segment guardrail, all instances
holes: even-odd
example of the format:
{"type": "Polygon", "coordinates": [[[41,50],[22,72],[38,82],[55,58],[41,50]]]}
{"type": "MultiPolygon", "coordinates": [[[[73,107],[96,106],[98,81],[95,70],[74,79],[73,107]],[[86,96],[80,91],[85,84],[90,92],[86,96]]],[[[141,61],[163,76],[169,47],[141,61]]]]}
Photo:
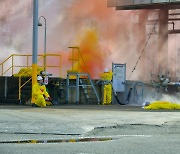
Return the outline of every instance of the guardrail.
{"type": "MultiPolygon", "coordinates": [[[[0,76],[5,76],[3,75],[12,76],[15,72],[15,68],[27,68],[31,67],[32,63],[32,55],[28,54],[13,54],[7,58],[2,62],[0,64],[1,71],[0,72],[0,76]],[[16,65],[18,64],[16,64],[16,60],[15,58],[17,57],[26,57],[24,58],[23,58],[23,62],[22,62],[23,64],[16,65]],[[10,74],[7,74],[8,73],[10,74]]],[[[61,55],[57,54],[48,54],[44,55],[38,55],[38,57],[54,57],[52,56],[60,58],[59,59],[59,64],[57,65],[52,65],[50,64],[46,65],[47,69],[48,67],[51,68],[59,68],[59,75],[57,76],[61,76],[61,55]]],[[[41,67],[45,68],[45,66],[41,66],[39,64],[39,67],[41,67]]]]}
{"type": "Polygon", "coordinates": [[[85,69],[84,72],[85,70],[88,74],[89,73],[88,69],[84,60],[83,55],[82,55],[79,47],[70,47],[68,48],[72,49],[72,55],[70,59],[69,60],[71,61],[72,65],[72,70],[68,70],[72,72],[74,71],[77,72],[82,72],[81,68],[80,68],[82,64],[83,64],[83,65],[85,69]],[[83,63],[80,63],[80,59],[82,62],[83,63]]]}
{"type": "MultiPolygon", "coordinates": [[[[1,63],[0,64],[1,70],[1,74],[0,76],[3,76],[4,75],[11,70],[10,76],[14,75],[14,69],[17,68],[21,68],[32,69],[32,62],[31,64],[29,58],[33,56],[29,54],[20,55],[22,54],[13,54],[7,58],[1,63]],[[22,59],[25,60],[25,65],[15,65],[15,57],[26,57],[24,58],[22,59]],[[5,66],[6,66],[9,65],[6,69],[5,66]],[[9,60],[10,62],[12,64],[9,64],[9,60]]],[[[49,57],[58,57],[59,61],[59,65],[51,65],[51,64],[44,66],[38,66],[43,68],[44,68],[44,69],[49,67],[50,68],[58,68],[59,70],[59,77],[61,77],[61,55],[57,54],[45,54],[43,55],[39,55],[37,56],[41,58],[38,59],[38,62],[46,56],[46,58],[49,57]]],[[[21,91],[24,86],[32,79],[32,76],[30,76],[30,80],[29,78],[25,83],[22,84],[22,78],[24,74],[25,76],[26,71],[22,72],[20,72],[22,73],[18,75],[19,79],[19,94],[18,98],[21,102],[21,91]]]]}

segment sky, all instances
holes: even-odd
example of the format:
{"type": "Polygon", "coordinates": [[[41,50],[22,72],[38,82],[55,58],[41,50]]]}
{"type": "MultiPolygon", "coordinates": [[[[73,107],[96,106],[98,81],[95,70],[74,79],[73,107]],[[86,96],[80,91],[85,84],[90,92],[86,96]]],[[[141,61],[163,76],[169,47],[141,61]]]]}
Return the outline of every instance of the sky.
{"type": "MultiPolygon", "coordinates": [[[[71,50],[67,47],[72,46],[79,46],[83,60],[80,60],[80,65],[79,69],[82,71],[88,70],[92,78],[99,78],[99,74],[104,71],[104,68],[112,69],[112,62],[122,64],[126,63],[127,69],[127,77],[130,75],[139,57],[145,42],[141,37],[134,37],[138,35],[133,33],[137,32],[138,11],[118,11],[113,8],[107,7],[107,0],[39,0],[39,16],[44,16],[47,20],[47,53],[56,53],[62,55],[62,76],[65,77],[67,70],[71,69],[71,62],[67,59],[71,58],[71,50]],[[143,43],[141,48],[136,44],[143,43]]],[[[32,0],[28,0],[24,1],[20,0],[0,0],[0,23],[1,27],[0,32],[0,47],[1,53],[0,61],[2,61],[9,56],[16,53],[23,54],[32,54],[32,0]]],[[[44,48],[44,26],[39,27],[39,40],[38,53],[42,55],[44,48]]],[[[141,79],[145,76],[142,72],[142,63],[140,62],[130,79],[141,79]]],[[[57,60],[49,59],[51,64],[58,64],[57,60]]],[[[147,51],[152,50],[152,48],[149,44],[147,51]]],[[[147,69],[152,71],[153,67],[147,69]]],[[[173,39],[170,44],[174,44],[173,39]]],[[[18,63],[22,62],[19,58],[18,63]]],[[[54,74],[58,73],[53,70],[54,74]]],[[[153,59],[152,60],[148,63],[152,63],[153,59]]],[[[44,24],[43,20],[40,21],[44,24]]],[[[173,60],[173,56],[171,56],[173,60]]]]}

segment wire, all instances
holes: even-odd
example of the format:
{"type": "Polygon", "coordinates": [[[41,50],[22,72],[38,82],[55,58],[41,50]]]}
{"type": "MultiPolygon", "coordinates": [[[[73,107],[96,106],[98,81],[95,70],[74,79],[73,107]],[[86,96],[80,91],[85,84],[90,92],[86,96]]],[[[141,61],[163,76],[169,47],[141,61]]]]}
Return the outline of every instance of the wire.
{"type": "Polygon", "coordinates": [[[152,33],[150,33],[148,38],[142,51],[141,52],[141,53],[135,65],[135,66],[132,71],[128,79],[129,80],[134,72],[143,54],[150,39],[154,31],[155,31],[156,25],[158,21],[157,19],[151,32],[152,33]]]}

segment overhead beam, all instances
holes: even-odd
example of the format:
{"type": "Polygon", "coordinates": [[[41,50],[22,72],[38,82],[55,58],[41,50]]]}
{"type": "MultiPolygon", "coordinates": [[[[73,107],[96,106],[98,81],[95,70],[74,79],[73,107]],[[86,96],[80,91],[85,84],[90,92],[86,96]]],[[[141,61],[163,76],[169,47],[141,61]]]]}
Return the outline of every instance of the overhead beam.
{"type": "Polygon", "coordinates": [[[175,29],[177,30],[170,30],[169,29],[168,34],[176,34],[180,33],[180,29],[175,29]]]}
{"type": "Polygon", "coordinates": [[[180,18],[170,18],[167,20],[172,21],[180,21],[180,18]]]}
{"type": "Polygon", "coordinates": [[[116,10],[132,10],[147,9],[164,9],[165,8],[171,10],[176,9],[180,9],[180,3],[176,4],[177,5],[173,4],[162,4],[148,5],[138,5],[124,6],[116,6],[116,10]]]}
{"type": "Polygon", "coordinates": [[[180,13],[170,13],[169,15],[173,16],[178,15],[180,15],[180,13]]]}

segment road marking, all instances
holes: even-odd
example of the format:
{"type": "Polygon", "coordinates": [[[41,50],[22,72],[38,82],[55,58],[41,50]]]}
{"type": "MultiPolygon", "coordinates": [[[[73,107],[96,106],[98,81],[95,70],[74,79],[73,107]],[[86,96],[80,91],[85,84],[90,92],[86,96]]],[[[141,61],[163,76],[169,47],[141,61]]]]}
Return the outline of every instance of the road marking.
{"type": "Polygon", "coordinates": [[[23,144],[27,143],[31,144],[42,143],[65,143],[69,142],[73,143],[78,142],[92,142],[101,141],[101,142],[105,141],[109,141],[116,140],[120,139],[120,137],[152,137],[152,135],[129,135],[125,134],[123,135],[119,135],[107,137],[107,136],[90,137],[85,137],[87,138],[82,137],[75,139],[56,139],[52,140],[54,139],[48,140],[25,140],[9,141],[0,141],[0,144],[23,144]]]}
{"type": "Polygon", "coordinates": [[[152,135],[117,135],[116,138],[117,136],[124,137],[152,137],[152,135]]]}
{"type": "Polygon", "coordinates": [[[13,144],[11,143],[16,144],[22,144],[29,143],[33,144],[40,143],[59,143],[72,142],[70,143],[77,142],[88,142],[103,141],[109,141],[114,139],[110,138],[107,138],[108,137],[104,138],[87,138],[71,139],[64,139],[48,140],[27,140],[11,141],[0,141],[0,144],[8,144],[6,143],[13,144]]]}

